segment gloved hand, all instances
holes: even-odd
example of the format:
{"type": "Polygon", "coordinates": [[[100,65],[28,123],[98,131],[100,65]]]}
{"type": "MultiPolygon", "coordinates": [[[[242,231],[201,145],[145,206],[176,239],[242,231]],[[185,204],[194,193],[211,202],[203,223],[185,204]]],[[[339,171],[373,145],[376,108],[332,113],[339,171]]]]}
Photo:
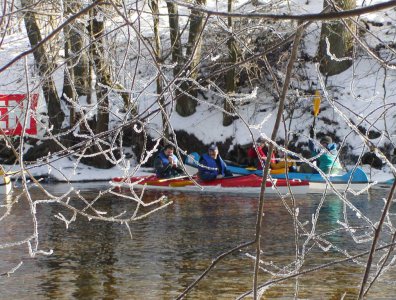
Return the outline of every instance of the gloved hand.
{"type": "MultiPolygon", "coordinates": [[[[314,113],[312,109],[311,114],[313,117],[314,115],[314,113]]],[[[318,114],[320,114],[321,110],[322,109],[319,109],[318,114]]]]}
{"type": "Polygon", "coordinates": [[[218,179],[224,178],[223,177],[223,175],[220,174],[215,177],[218,179]]]}

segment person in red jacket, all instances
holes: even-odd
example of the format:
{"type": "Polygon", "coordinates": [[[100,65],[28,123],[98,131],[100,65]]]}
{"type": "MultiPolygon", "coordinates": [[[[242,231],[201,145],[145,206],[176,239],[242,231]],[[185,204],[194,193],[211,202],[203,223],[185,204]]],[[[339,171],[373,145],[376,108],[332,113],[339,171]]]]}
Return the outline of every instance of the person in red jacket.
{"type": "MultiPolygon", "coordinates": [[[[268,149],[266,141],[263,138],[259,137],[256,142],[257,144],[257,152],[253,145],[250,149],[248,149],[247,153],[250,164],[258,169],[262,169],[265,162],[267,158],[267,155],[268,149]]],[[[275,153],[273,152],[271,156],[271,166],[276,163],[275,153]]]]}
{"type": "MultiPolygon", "coordinates": [[[[250,163],[251,164],[259,170],[262,169],[265,164],[267,157],[268,149],[268,145],[266,141],[261,137],[256,140],[257,146],[257,153],[256,150],[253,145],[250,149],[249,148],[247,153],[250,163]]],[[[275,155],[275,151],[273,151],[271,157],[270,163],[270,167],[272,170],[276,170],[285,169],[286,165],[286,161],[278,159],[278,163],[275,155]]],[[[292,167],[293,163],[292,162],[288,162],[288,167],[292,167]]]]}

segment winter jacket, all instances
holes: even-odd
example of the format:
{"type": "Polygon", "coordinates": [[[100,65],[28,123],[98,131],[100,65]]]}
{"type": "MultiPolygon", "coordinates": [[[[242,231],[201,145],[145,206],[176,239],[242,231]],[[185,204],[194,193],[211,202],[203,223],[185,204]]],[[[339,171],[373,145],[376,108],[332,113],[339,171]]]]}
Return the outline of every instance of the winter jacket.
{"type": "Polygon", "coordinates": [[[198,174],[201,180],[215,180],[218,175],[227,176],[228,176],[229,171],[228,173],[227,167],[225,163],[220,156],[221,155],[218,155],[216,160],[207,154],[203,154],[199,162],[198,170],[198,174]]]}
{"type": "MultiPolygon", "coordinates": [[[[337,174],[342,171],[342,167],[339,160],[337,156],[338,156],[337,145],[334,143],[332,143],[327,146],[327,152],[324,153],[316,159],[317,165],[325,174],[337,174]]],[[[322,148],[320,147],[315,147],[314,143],[310,139],[308,145],[312,156],[315,156],[319,154],[322,148]]]]}
{"type": "Polygon", "coordinates": [[[179,168],[179,164],[177,156],[173,154],[172,156],[173,160],[176,164],[176,166],[174,166],[170,165],[168,158],[162,150],[157,156],[154,162],[154,169],[155,167],[157,177],[162,178],[168,178],[176,176],[177,176],[183,171],[179,168]]]}
{"type": "MultiPolygon", "coordinates": [[[[254,147],[252,147],[248,149],[247,154],[250,161],[254,161],[257,160],[255,163],[257,168],[260,169],[262,169],[265,162],[267,158],[267,156],[262,147],[257,147],[257,150],[259,154],[260,159],[258,160],[257,154],[254,147]]],[[[276,159],[275,154],[276,153],[272,152],[271,159],[271,163],[276,163],[276,159]]]]}

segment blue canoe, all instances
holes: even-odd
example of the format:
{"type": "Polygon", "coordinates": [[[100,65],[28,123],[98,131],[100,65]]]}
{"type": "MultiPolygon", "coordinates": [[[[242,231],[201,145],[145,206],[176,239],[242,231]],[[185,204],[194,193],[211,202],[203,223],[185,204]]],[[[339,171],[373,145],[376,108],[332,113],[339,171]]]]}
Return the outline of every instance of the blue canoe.
{"type": "MultiPolygon", "coordinates": [[[[333,183],[345,183],[349,182],[354,183],[368,183],[369,181],[367,176],[365,172],[359,167],[355,169],[347,172],[341,175],[329,175],[329,180],[333,183]]],[[[292,172],[287,174],[289,178],[296,179],[307,180],[311,182],[326,182],[320,174],[306,173],[298,173],[292,172]]],[[[286,174],[276,174],[271,177],[278,178],[286,178],[286,174]]]]}
{"type": "MultiPolygon", "coordinates": [[[[350,181],[352,183],[368,183],[369,181],[366,173],[359,167],[354,170],[349,171],[341,175],[329,175],[330,181],[334,183],[346,183],[350,181]]],[[[325,182],[325,180],[320,174],[308,173],[288,172],[288,178],[293,179],[307,180],[311,182],[325,182]]],[[[251,174],[262,175],[262,170],[249,170],[244,168],[232,166],[228,166],[228,168],[232,173],[237,174],[251,174]]],[[[272,178],[285,179],[287,174],[283,173],[281,174],[271,174],[272,178]]]]}
{"type": "MultiPolygon", "coordinates": [[[[359,167],[355,169],[347,172],[341,175],[329,175],[329,180],[333,183],[368,183],[369,180],[365,172],[359,167]]],[[[327,181],[319,174],[310,173],[306,173],[288,172],[288,178],[291,179],[308,180],[306,181],[324,183],[327,181]]],[[[253,174],[257,175],[262,176],[262,170],[252,170],[241,167],[231,165],[227,165],[227,168],[234,174],[246,175],[253,174]]],[[[192,152],[187,158],[185,162],[188,165],[195,167],[197,167],[197,163],[199,160],[200,155],[196,152],[192,152]]],[[[285,173],[281,174],[271,174],[272,178],[284,179],[286,178],[286,174],[285,173]]]]}

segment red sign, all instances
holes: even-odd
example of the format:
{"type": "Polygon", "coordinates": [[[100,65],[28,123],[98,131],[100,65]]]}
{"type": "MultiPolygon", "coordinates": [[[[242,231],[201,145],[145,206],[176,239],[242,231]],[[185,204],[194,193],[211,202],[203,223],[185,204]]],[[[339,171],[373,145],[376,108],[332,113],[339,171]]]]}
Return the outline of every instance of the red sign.
{"type": "Polygon", "coordinates": [[[30,94],[30,106],[28,112],[26,113],[27,108],[29,102],[26,94],[12,94],[10,95],[0,95],[0,134],[11,135],[16,136],[21,135],[23,131],[23,127],[25,123],[25,117],[27,118],[26,127],[24,131],[26,134],[33,135],[37,135],[37,125],[36,120],[33,115],[36,110],[38,102],[38,94],[30,94]]]}

